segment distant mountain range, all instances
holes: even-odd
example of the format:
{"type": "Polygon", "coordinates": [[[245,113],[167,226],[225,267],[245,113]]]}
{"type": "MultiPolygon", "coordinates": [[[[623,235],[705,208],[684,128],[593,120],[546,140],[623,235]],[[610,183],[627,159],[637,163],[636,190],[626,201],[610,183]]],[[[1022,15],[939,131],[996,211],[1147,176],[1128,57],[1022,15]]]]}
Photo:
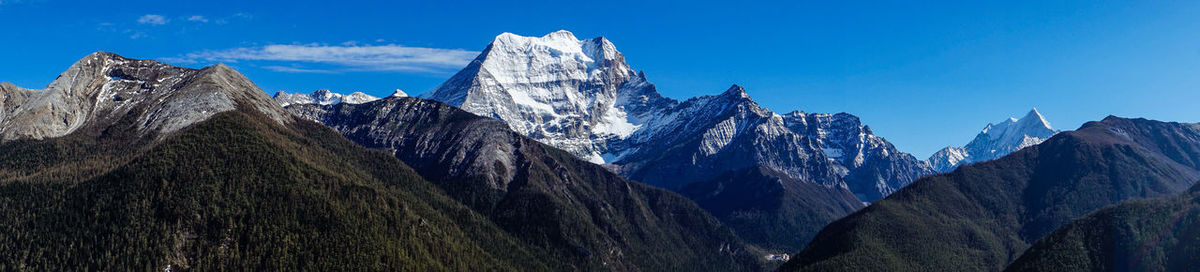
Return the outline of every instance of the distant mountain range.
{"type": "MultiPolygon", "coordinates": [[[[345,95],[333,92],[327,89],[320,89],[310,94],[294,93],[289,93],[282,91],[278,91],[272,98],[282,106],[286,106],[296,104],[315,104],[326,105],[343,103],[352,104],[359,104],[381,99],[361,92],[355,92],[345,95]]],[[[408,94],[397,88],[390,97],[407,97],[408,94]]]]}
{"type": "Polygon", "coordinates": [[[1036,241],[1062,226],[1097,209],[1131,199],[1174,196],[1185,191],[1200,179],[1200,125],[1108,117],[1102,121],[1085,123],[1079,130],[1060,133],[1037,145],[1022,149],[1000,159],[963,166],[951,172],[925,177],[883,200],[829,225],[801,252],[784,267],[782,271],[837,271],[854,270],[929,271],[952,267],[963,270],[1002,270],[1036,241]]]}

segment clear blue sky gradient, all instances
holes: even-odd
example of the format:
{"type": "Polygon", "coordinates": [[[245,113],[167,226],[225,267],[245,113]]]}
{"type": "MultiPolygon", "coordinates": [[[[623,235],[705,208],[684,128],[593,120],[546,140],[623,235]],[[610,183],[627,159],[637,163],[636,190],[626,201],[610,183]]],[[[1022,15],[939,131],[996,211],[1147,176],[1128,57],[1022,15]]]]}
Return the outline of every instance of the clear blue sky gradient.
{"type": "MultiPolygon", "coordinates": [[[[196,52],[281,44],[324,44],[397,45],[479,51],[501,32],[538,36],[564,28],[583,38],[606,36],[618,46],[634,69],[643,70],[665,95],[679,99],[721,92],[733,83],[745,86],[752,97],[774,111],[847,112],[860,116],[875,132],[921,159],[944,146],[965,144],[987,123],[1022,115],[1035,106],[1059,129],[1068,129],[1112,115],[1185,122],[1200,122],[1200,7],[1198,1],[1137,1],[1133,3],[1100,3],[1096,1],[957,1],[914,5],[907,1],[883,2],[851,1],[817,2],[767,1],[751,4],[728,1],[614,1],[501,3],[506,1],[459,2],[451,1],[392,2],[126,1],[119,3],[46,0],[0,0],[0,80],[40,89],[74,61],[95,50],[109,51],[135,58],[172,59],[196,52]],[[137,22],[146,14],[163,15],[162,24],[137,22]],[[209,22],[187,20],[199,15],[209,22]]],[[[434,87],[452,74],[454,68],[429,71],[346,71],[335,73],[294,73],[264,69],[266,65],[300,65],[320,69],[322,64],[243,61],[229,64],[243,72],[265,90],[309,91],[320,88],[384,95],[398,87],[416,95],[434,87]]],[[[197,68],[213,63],[201,61],[182,65],[197,68]]]]}

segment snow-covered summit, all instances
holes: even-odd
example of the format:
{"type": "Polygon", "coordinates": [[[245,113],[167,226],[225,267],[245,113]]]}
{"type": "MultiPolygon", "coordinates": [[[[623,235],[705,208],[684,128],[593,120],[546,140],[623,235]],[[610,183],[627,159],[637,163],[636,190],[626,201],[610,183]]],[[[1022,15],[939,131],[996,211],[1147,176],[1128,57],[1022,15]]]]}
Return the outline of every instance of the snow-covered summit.
{"type": "Polygon", "coordinates": [[[563,69],[567,77],[575,79],[591,79],[596,76],[633,77],[635,72],[624,62],[623,56],[610,41],[603,37],[584,40],[580,40],[570,32],[562,30],[539,37],[526,37],[508,33],[504,33],[497,36],[485,54],[489,61],[484,63],[484,68],[499,79],[510,79],[516,82],[538,82],[555,79],[537,72],[555,69],[563,69]]]}
{"type": "Polygon", "coordinates": [[[1029,146],[1038,144],[1059,132],[1055,130],[1039,111],[1035,108],[1019,119],[1009,118],[999,123],[989,124],[969,143],[963,147],[947,147],[933,154],[928,161],[937,171],[951,171],[961,164],[995,159],[1029,146]]]}
{"type": "MultiPolygon", "coordinates": [[[[274,96],[274,100],[284,107],[295,104],[315,104],[328,105],[341,103],[356,104],[365,103],[381,99],[361,92],[354,92],[350,94],[342,94],[333,92],[327,89],[320,89],[310,94],[296,93],[289,93],[282,91],[278,91],[274,96]]],[[[398,90],[399,94],[404,94],[398,90]]]]}
{"type": "Polygon", "coordinates": [[[569,31],[558,31],[539,37],[529,37],[508,33],[499,34],[486,49],[465,68],[443,84],[424,94],[423,97],[448,103],[482,116],[488,116],[505,121],[516,131],[538,140],[566,150],[594,162],[602,163],[607,141],[628,137],[642,126],[645,115],[662,108],[648,105],[668,105],[675,102],[660,96],[641,74],[637,73],[626,64],[623,56],[610,41],[602,37],[580,40],[569,31]]]}

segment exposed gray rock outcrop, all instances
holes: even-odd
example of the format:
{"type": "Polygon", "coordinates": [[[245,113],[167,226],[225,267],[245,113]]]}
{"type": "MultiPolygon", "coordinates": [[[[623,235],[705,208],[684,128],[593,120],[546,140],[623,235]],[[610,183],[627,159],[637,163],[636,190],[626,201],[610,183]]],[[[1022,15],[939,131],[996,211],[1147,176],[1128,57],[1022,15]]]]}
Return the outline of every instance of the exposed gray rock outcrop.
{"type": "Polygon", "coordinates": [[[199,69],[178,67],[150,60],[128,59],[112,53],[96,52],[78,61],[64,72],[45,89],[33,90],[17,87],[7,83],[0,84],[0,140],[5,141],[24,138],[37,139],[63,136],[85,127],[104,128],[119,120],[133,118],[137,132],[141,135],[165,135],[206,119],[217,113],[244,107],[256,109],[275,121],[284,122],[292,118],[243,75],[222,64],[199,69]]]}

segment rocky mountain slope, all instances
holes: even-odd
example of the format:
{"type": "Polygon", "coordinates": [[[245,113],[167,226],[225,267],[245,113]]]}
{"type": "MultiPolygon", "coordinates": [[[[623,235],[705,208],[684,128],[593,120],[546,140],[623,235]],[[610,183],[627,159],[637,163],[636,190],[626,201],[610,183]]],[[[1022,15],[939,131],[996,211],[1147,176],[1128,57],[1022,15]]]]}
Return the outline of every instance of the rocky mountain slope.
{"type": "Polygon", "coordinates": [[[1026,147],[1038,144],[1059,132],[1051,127],[1049,123],[1035,108],[1020,119],[1011,118],[995,124],[989,124],[969,143],[963,147],[947,147],[933,154],[928,160],[929,164],[938,172],[945,172],[955,169],[960,165],[996,159],[1026,147]]]}
{"type": "Polygon", "coordinates": [[[842,178],[845,172],[822,153],[816,140],[794,132],[785,127],[783,119],[753,102],[741,87],[735,86],[720,95],[693,98],[679,104],[668,117],[653,120],[646,125],[653,128],[637,132],[626,143],[634,147],[617,159],[617,172],[634,180],[682,192],[732,227],[747,240],[774,250],[797,250],[822,226],[861,207],[863,202],[849,191],[842,178]]]}
{"type": "Polygon", "coordinates": [[[150,61],[126,59],[109,53],[96,53],[81,60],[46,90],[17,89],[6,84],[4,131],[15,138],[0,143],[0,270],[246,270],[469,270],[485,267],[489,270],[568,270],[576,264],[562,262],[543,250],[516,239],[483,216],[451,198],[391,155],[362,148],[319,124],[290,116],[243,76],[222,65],[193,70],[150,61]],[[39,122],[39,120],[65,118],[65,124],[39,122]]]}
{"type": "Polygon", "coordinates": [[[796,111],[783,116],[784,124],[791,130],[815,140],[821,151],[838,167],[849,190],[861,199],[868,202],[880,199],[907,185],[917,178],[931,173],[929,166],[910,155],[899,151],[890,143],[881,137],[874,135],[869,126],[863,125],[857,117],[848,113],[827,114],[796,111]]]}
{"type": "Polygon", "coordinates": [[[1026,148],[996,160],[963,166],[951,172],[925,177],[872,205],[825,227],[809,246],[784,266],[783,271],[867,270],[872,271],[924,271],[950,269],[963,270],[1002,270],[1033,242],[1059,227],[1094,210],[1129,199],[1172,196],[1185,191],[1200,179],[1200,125],[1110,117],[1098,122],[1089,122],[1076,131],[1059,133],[1041,144],[1026,148]]]}
{"type": "Polygon", "coordinates": [[[222,64],[197,70],[171,66],[154,61],[129,59],[110,53],[96,52],[78,61],[43,90],[29,90],[6,83],[0,85],[0,133],[0,139],[5,141],[17,139],[40,139],[63,136],[84,127],[103,127],[130,114],[136,114],[134,129],[140,134],[169,133],[205,119],[219,112],[234,110],[238,103],[257,109],[279,123],[289,118],[272,100],[227,90],[234,88],[248,89],[254,88],[245,77],[222,64]]]}
{"type": "Polygon", "coordinates": [[[581,160],[566,152],[538,142],[510,129],[505,122],[478,116],[440,102],[414,98],[388,98],[370,103],[325,105],[313,104],[293,105],[286,108],[298,115],[329,125],[350,139],[367,147],[387,151],[415,168],[421,175],[438,184],[448,193],[489,218],[514,236],[553,252],[557,258],[577,265],[584,270],[707,271],[760,270],[763,253],[750,247],[720,223],[690,201],[677,194],[626,180],[597,165],[581,160]]]}

